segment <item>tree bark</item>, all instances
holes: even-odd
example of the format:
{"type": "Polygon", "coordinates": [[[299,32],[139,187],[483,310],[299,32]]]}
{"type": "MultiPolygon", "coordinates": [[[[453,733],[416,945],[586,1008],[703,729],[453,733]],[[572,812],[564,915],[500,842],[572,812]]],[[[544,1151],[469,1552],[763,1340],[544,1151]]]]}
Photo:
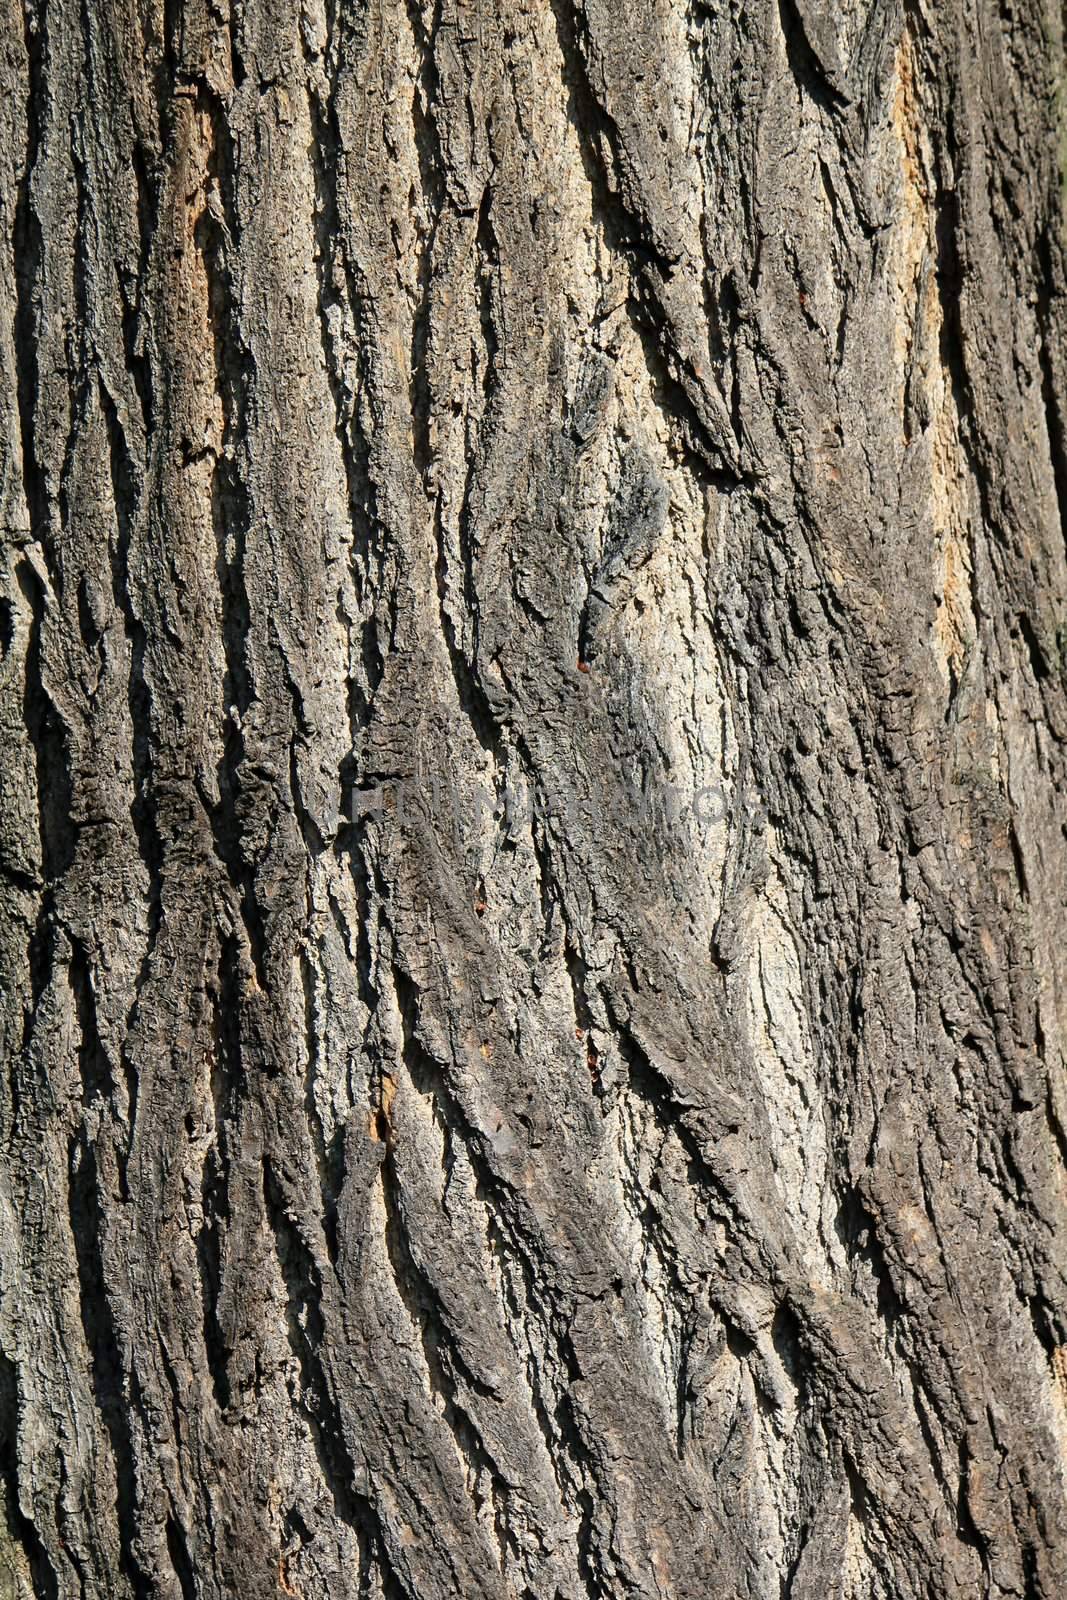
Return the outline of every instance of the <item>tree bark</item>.
{"type": "Polygon", "coordinates": [[[195,1598],[846,1600],[1067,1595],[1067,1080],[1067,457],[1061,178],[1062,14],[1033,0],[498,1],[2,0],[0,490],[7,556],[1,606],[0,1600],[195,1598]]]}

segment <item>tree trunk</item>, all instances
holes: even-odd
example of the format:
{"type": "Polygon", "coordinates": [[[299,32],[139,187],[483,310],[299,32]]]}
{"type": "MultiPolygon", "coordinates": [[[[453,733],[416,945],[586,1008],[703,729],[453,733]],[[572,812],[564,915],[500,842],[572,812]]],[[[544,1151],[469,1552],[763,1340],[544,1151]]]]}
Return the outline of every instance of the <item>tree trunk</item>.
{"type": "Polygon", "coordinates": [[[1060,141],[1063,17],[1037,1],[509,0],[171,0],[4,0],[0,491],[8,557],[0,613],[2,972],[0,1407],[0,1598],[491,1600],[850,1600],[1067,1594],[1067,825],[1067,439],[1060,141]]]}

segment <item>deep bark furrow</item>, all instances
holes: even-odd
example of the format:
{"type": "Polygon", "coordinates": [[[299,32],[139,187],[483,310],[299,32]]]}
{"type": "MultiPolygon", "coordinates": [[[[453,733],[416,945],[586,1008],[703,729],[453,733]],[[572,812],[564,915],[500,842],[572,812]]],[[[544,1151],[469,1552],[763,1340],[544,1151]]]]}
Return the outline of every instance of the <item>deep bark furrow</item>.
{"type": "Polygon", "coordinates": [[[1067,1583],[1067,1312],[1063,1242],[1067,916],[1067,471],[1063,387],[1062,32],[1033,1],[831,8],[794,0],[728,9],[655,0],[471,8],[464,0],[134,5],[7,4],[0,226],[8,267],[0,341],[0,476],[9,558],[0,595],[0,1037],[9,1056],[0,1079],[0,1596],[523,1597],[1058,1597],[1067,1583]]]}

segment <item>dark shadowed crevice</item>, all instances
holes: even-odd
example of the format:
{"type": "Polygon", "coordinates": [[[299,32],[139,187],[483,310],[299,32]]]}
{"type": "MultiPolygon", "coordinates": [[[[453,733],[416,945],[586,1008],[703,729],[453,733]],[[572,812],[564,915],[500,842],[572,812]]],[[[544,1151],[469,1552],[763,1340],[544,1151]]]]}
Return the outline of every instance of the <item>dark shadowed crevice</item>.
{"type": "Polygon", "coordinates": [[[148,1600],[154,1588],[136,1553],[134,1541],[140,1510],[136,1482],[136,1453],[132,1422],[131,1392],[126,1380],[123,1350],[115,1320],[103,1232],[106,1227],[106,1208],[101,1195],[97,1153],[84,1127],[70,1140],[69,1167],[69,1209],[71,1236],[76,1252],[81,1319],[89,1358],[93,1396],[108,1435],[115,1474],[122,1571],[136,1600],[148,1600]]]}

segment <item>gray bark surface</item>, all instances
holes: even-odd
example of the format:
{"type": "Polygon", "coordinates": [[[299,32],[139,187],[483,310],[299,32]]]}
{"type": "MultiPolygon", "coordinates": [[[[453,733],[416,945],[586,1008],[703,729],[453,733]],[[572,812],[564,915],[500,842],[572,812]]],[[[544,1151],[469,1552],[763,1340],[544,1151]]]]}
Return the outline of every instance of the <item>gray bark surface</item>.
{"type": "Polygon", "coordinates": [[[1061,12],[1032,0],[689,0],[302,0],[3,0],[0,64],[0,495],[6,550],[0,606],[0,1600],[333,1599],[953,1600],[1067,1595],[1067,809],[1067,572],[1061,12]]]}

